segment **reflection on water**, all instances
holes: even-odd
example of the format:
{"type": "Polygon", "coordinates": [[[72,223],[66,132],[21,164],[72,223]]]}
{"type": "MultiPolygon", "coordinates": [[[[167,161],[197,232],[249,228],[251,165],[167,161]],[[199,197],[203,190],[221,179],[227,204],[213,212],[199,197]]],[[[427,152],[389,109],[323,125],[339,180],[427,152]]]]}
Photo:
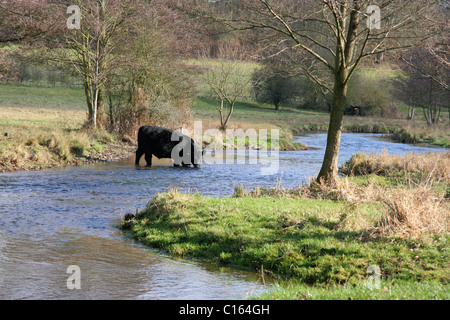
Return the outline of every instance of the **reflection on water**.
{"type": "MultiPolygon", "coordinates": [[[[266,176],[260,174],[261,164],[214,164],[204,165],[199,169],[170,167],[163,161],[151,168],[135,168],[133,160],[40,172],[5,173],[0,175],[0,298],[5,299],[220,299],[241,298],[266,289],[255,274],[198,262],[174,259],[126,239],[115,227],[120,221],[122,215],[144,208],[152,196],[173,186],[183,191],[197,190],[203,194],[213,196],[230,196],[237,185],[254,186],[273,186],[278,182],[287,187],[295,187],[308,178],[317,174],[323,157],[326,135],[317,134],[298,137],[298,141],[317,149],[305,151],[281,152],[278,174],[266,176]],[[69,265],[78,265],[81,270],[81,290],[69,290],[66,286],[67,275],[66,270],[69,265]]],[[[397,154],[443,150],[392,143],[377,139],[378,135],[362,134],[343,134],[339,163],[348,160],[356,151],[381,152],[385,149],[397,154]]]]}

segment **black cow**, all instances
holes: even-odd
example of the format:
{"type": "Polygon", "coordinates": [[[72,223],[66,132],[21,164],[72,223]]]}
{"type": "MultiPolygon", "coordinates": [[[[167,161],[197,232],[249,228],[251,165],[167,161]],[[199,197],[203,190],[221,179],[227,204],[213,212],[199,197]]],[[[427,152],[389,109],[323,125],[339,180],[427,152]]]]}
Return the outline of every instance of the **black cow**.
{"type": "Polygon", "coordinates": [[[145,159],[148,167],[152,165],[152,155],[154,155],[158,158],[173,158],[175,167],[181,165],[185,166],[194,165],[197,169],[200,165],[202,157],[202,153],[191,138],[177,131],[173,131],[168,129],[154,126],[144,126],[139,129],[138,136],[138,148],[136,152],[136,157],[135,164],[139,165],[140,158],[145,154],[145,159]]]}
{"type": "Polygon", "coordinates": [[[362,115],[361,108],[362,110],[361,106],[355,106],[351,105],[353,106],[346,106],[345,110],[344,111],[344,115],[355,116],[360,116],[362,115]]]}

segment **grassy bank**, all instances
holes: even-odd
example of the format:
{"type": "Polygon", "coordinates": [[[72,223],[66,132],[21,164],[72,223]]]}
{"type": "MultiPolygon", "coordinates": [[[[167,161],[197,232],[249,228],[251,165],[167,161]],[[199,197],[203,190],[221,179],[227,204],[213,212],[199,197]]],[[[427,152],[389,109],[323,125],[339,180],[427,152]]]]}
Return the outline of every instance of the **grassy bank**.
{"type": "Polygon", "coordinates": [[[130,155],[133,148],[118,141],[113,135],[101,130],[83,130],[82,128],[87,118],[84,93],[82,89],[60,88],[43,88],[1,85],[0,90],[0,171],[36,170],[93,161],[115,159],[130,155]]]}
{"type": "Polygon", "coordinates": [[[250,269],[268,274],[279,280],[275,290],[257,298],[295,299],[450,299],[448,264],[450,260],[450,251],[448,247],[450,208],[446,191],[448,187],[448,169],[443,173],[437,169],[450,168],[450,157],[433,155],[425,161],[429,164],[422,167],[423,175],[412,178],[407,175],[402,179],[395,179],[413,169],[405,166],[412,158],[405,158],[395,169],[363,175],[359,173],[342,180],[334,187],[311,184],[288,190],[277,188],[268,190],[258,189],[248,191],[242,187],[237,189],[234,197],[224,198],[205,197],[199,194],[184,194],[174,190],[157,195],[149,204],[148,208],[133,217],[129,216],[123,225],[135,239],[149,246],[162,249],[172,255],[202,259],[250,269]],[[371,266],[379,267],[381,275],[380,286],[372,290],[365,285],[370,277],[367,270],[371,266]]]}

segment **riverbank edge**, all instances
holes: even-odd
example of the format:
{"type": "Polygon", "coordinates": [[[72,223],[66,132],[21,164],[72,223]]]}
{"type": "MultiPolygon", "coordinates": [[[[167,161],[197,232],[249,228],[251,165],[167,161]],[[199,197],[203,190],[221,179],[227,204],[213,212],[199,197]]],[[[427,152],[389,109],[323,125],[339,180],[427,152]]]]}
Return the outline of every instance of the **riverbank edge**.
{"type": "Polygon", "coordinates": [[[422,145],[438,147],[448,149],[450,149],[450,140],[440,139],[431,135],[428,135],[423,132],[413,132],[407,128],[403,128],[399,126],[386,126],[383,124],[363,124],[365,125],[357,124],[351,125],[345,125],[342,132],[353,133],[366,133],[383,134],[392,141],[400,143],[415,145],[422,145]]]}
{"type": "MultiPolygon", "coordinates": [[[[75,166],[100,162],[108,162],[125,160],[134,156],[138,144],[131,142],[113,142],[105,145],[104,149],[100,152],[96,152],[87,156],[76,156],[72,160],[68,161],[62,159],[50,165],[43,165],[26,163],[22,166],[11,166],[0,163],[0,173],[11,172],[36,171],[52,170],[58,168],[75,166]]],[[[397,126],[386,126],[383,124],[366,124],[362,125],[356,124],[351,125],[344,125],[343,132],[348,133],[366,133],[385,134],[388,139],[396,142],[415,145],[422,144],[441,148],[450,149],[450,141],[440,141],[433,138],[424,138],[405,129],[397,126]]],[[[304,144],[299,142],[294,142],[293,138],[297,135],[305,134],[326,133],[328,124],[316,124],[312,123],[298,128],[283,128],[279,141],[277,150],[282,151],[300,151],[309,150],[310,148],[304,144]]],[[[224,143],[220,146],[225,150],[238,150],[237,146],[224,143]]],[[[210,147],[210,140],[207,143],[203,142],[203,147],[210,147]]],[[[273,150],[270,144],[268,150],[273,150]]]]}
{"type": "MultiPolygon", "coordinates": [[[[440,138],[426,132],[422,131],[415,132],[413,129],[404,127],[397,125],[387,125],[383,123],[367,123],[363,124],[344,124],[342,132],[345,133],[364,133],[383,134],[392,141],[400,143],[415,145],[422,145],[438,147],[448,149],[450,149],[450,140],[444,138],[440,138]]],[[[327,133],[328,129],[328,123],[310,123],[297,127],[293,127],[292,131],[294,135],[321,133],[327,133]]],[[[447,126],[450,130],[450,125],[447,126]]]]}
{"type": "MultiPolygon", "coordinates": [[[[66,160],[60,157],[54,160],[50,163],[43,164],[35,163],[31,161],[25,161],[18,165],[6,165],[0,162],[0,173],[12,172],[35,171],[40,171],[49,170],[66,167],[72,167],[80,165],[89,164],[100,162],[109,162],[125,160],[134,156],[138,145],[134,142],[121,142],[116,139],[113,142],[107,143],[102,147],[102,151],[91,150],[88,155],[82,156],[75,156],[75,154],[71,160],[66,160]]],[[[283,135],[279,138],[277,150],[282,151],[300,151],[309,149],[305,144],[293,141],[293,136],[286,137],[287,133],[283,131],[283,135]]],[[[238,150],[240,146],[237,143],[233,145],[227,144],[225,140],[220,146],[220,149],[227,150],[238,150]]],[[[209,143],[202,142],[203,147],[211,147],[209,143]]],[[[269,140],[268,150],[273,150],[271,143],[269,140]]],[[[245,146],[247,149],[248,145],[248,141],[246,141],[245,146]]],[[[259,150],[259,145],[255,147],[259,150]]]]}
{"type": "Polygon", "coordinates": [[[0,173],[22,172],[31,171],[43,171],[69,167],[75,167],[81,165],[106,162],[112,162],[126,160],[134,156],[137,148],[137,145],[131,143],[119,142],[107,143],[101,152],[97,152],[84,156],[77,156],[69,161],[61,159],[59,161],[48,164],[40,164],[26,163],[22,166],[16,166],[0,164],[0,173]]]}

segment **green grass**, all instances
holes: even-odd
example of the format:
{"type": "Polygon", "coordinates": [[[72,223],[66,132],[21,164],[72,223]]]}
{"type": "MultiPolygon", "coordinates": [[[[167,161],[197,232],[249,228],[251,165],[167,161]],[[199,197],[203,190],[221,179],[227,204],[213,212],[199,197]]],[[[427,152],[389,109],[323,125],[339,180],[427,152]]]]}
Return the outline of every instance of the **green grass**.
{"type": "MultiPolygon", "coordinates": [[[[348,291],[357,297],[367,297],[360,287],[367,276],[367,267],[374,265],[380,266],[383,280],[405,283],[402,287],[385,298],[401,298],[406,288],[412,288],[418,283],[425,288],[436,288],[438,281],[440,288],[447,288],[450,278],[448,271],[449,252],[448,245],[449,235],[435,235],[426,240],[405,239],[396,237],[376,238],[366,238],[367,230],[377,222],[383,214],[384,207],[378,203],[368,203],[350,204],[343,201],[320,200],[297,197],[289,198],[273,197],[217,198],[206,197],[196,194],[181,194],[175,191],[155,196],[148,208],[123,225],[130,229],[132,237],[149,246],[162,249],[173,255],[207,260],[266,272],[281,279],[291,279],[293,283],[301,288],[318,287],[317,291],[313,291],[318,298],[339,296],[344,297],[348,291]]],[[[285,288],[268,294],[277,298],[292,298],[293,293],[281,294],[285,288]]],[[[449,297],[448,292],[440,290],[439,297],[449,297]]],[[[417,291],[418,298],[430,297],[417,291]]]]}
{"type": "Polygon", "coordinates": [[[234,137],[234,139],[229,139],[226,137],[223,138],[223,143],[224,149],[229,148],[233,148],[237,150],[244,149],[248,150],[255,149],[261,149],[287,151],[296,151],[307,150],[308,148],[305,144],[291,141],[293,138],[287,138],[283,136],[275,140],[269,137],[263,142],[256,138],[245,137],[245,138],[238,137],[234,137]]]}
{"type": "Polygon", "coordinates": [[[359,72],[365,76],[365,77],[376,80],[381,82],[390,80],[398,76],[401,72],[402,71],[398,70],[397,66],[383,65],[385,66],[377,67],[360,67],[359,72]]]}
{"type": "Polygon", "coordinates": [[[29,108],[40,108],[64,110],[87,110],[84,90],[76,88],[55,87],[51,88],[26,86],[6,85],[0,85],[0,99],[1,103],[0,107],[29,108]]]}
{"type": "MultiPolygon", "coordinates": [[[[238,101],[235,106],[235,109],[231,119],[235,121],[258,122],[266,121],[279,123],[288,121],[289,122],[310,120],[319,120],[323,122],[327,121],[329,117],[328,113],[320,112],[309,110],[304,110],[286,106],[277,111],[270,104],[262,104],[251,101],[238,101]]],[[[194,100],[193,108],[194,116],[198,118],[207,119],[214,119],[218,118],[219,112],[219,102],[213,98],[199,97],[194,100]]]]}
{"type": "Polygon", "coordinates": [[[366,281],[371,275],[366,275],[366,280],[362,280],[360,284],[356,285],[335,285],[320,287],[314,286],[310,286],[296,282],[290,281],[283,282],[275,286],[273,290],[255,297],[258,299],[269,300],[345,300],[448,300],[450,296],[449,287],[437,281],[418,282],[404,281],[381,280],[378,287],[370,287],[366,281]]]}
{"type": "MultiPolygon", "coordinates": [[[[327,132],[329,117],[327,113],[308,110],[304,110],[286,106],[277,111],[270,105],[266,104],[261,104],[251,101],[237,101],[235,108],[228,125],[229,128],[241,128],[245,130],[251,128],[256,130],[261,129],[280,129],[280,143],[285,144],[287,150],[296,150],[296,148],[289,145],[294,134],[312,132],[327,132]]],[[[194,119],[203,121],[205,129],[220,127],[219,114],[219,104],[215,99],[206,97],[198,97],[193,100],[192,110],[194,119]]],[[[302,149],[299,145],[297,149],[302,149]]]]}

